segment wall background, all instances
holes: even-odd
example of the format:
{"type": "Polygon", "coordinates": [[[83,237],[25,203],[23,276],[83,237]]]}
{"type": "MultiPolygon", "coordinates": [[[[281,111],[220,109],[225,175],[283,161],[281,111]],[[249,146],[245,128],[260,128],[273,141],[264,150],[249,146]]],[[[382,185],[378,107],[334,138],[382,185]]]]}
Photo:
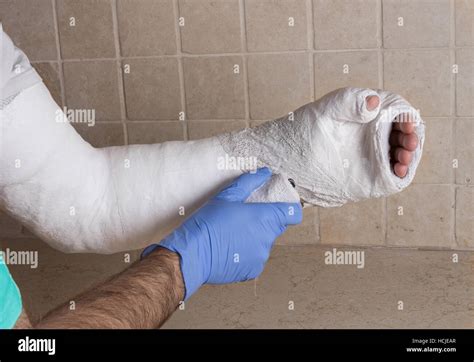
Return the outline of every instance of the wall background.
{"type": "MultiPolygon", "coordinates": [[[[306,209],[303,224],[293,228],[278,241],[283,244],[331,244],[462,249],[474,249],[473,214],[473,197],[474,53],[474,1],[463,0],[67,0],[0,0],[0,17],[6,31],[27,54],[59,104],[72,108],[96,109],[97,125],[74,124],[78,131],[95,146],[104,146],[195,139],[254,125],[282,115],[339,87],[347,85],[387,89],[401,94],[420,110],[427,125],[427,139],[423,159],[414,183],[405,192],[389,198],[372,200],[335,209],[306,209]],[[180,111],[186,113],[185,121],[179,120],[180,111]],[[123,73],[124,66],[129,66],[130,73],[123,73]],[[458,161],[458,168],[453,168],[453,159],[458,161]],[[405,213],[398,215],[400,205],[405,213]],[[458,74],[452,71],[456,63],[458,74]]],[[[28,238],[33,235],[5,215],[0,215],[0,238],[28,238]]]]}

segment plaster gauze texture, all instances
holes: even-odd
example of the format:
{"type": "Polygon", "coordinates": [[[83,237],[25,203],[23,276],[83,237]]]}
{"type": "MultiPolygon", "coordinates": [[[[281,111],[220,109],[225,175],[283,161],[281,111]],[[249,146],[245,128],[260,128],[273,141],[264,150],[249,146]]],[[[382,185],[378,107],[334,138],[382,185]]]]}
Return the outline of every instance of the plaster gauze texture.
{"type": "MultiPolygon", "coordinates": [[[[233,157],[256,158],[259,166],[267,166],[278,174],[282,174],[294,180],[296,184],[296,190],[305,203],[327,207],[340,206],[349,201],[358,201],[363,199],[386,196],[401,191],[411,183],[420,160],[424,141],[424,124],[416,110],[402,97],[386,91],[356,88],[342,88],[330,93],[318,100],[304,106],[284,117],[257,127],[222,135],[218,137],[226,152],[233,157]],[[390,164],[390,154],[389,137],[393,123],[398,115],[407,113],[411,115],[419,141],[405,177],[401,178],[395,175],[390,164]],[[368,111],[366,104],[366,97],[376,95],[381,98],[378,107],[372,111],[368,111]]],[[[274,193],[285,193],[285,188],[274,188],[274,193]]],[[[262,199],[258,195],[259,189],[250,199],[262,199]]],[[[273,200],[285,197],[273,195],[273,200]]]]}

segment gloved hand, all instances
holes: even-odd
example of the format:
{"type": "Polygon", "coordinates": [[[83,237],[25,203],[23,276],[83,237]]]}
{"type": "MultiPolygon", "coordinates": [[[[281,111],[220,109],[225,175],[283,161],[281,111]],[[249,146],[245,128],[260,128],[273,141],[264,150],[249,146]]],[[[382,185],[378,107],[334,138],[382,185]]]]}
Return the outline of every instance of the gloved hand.
{"type": "Polygon", "coordinates": [[[180,255],[181,267],[186,291],[184,299],[188,299],[202,284],[220,284],[244,281],[256,278],[263,270],[265,264],[269,257],[271,248],[276,238],[284,232],[288,225],[299,224],[302,220],[302,209],[300,203],[244,203],[252,192],[271,178],[271,171],[267,168],[261,168],[254,174],[248,173],[242,175],[213,198],[159,244],[153,244],[144,250],[142,257],[147,255],[159,246],[166,248],[180,255]]]}

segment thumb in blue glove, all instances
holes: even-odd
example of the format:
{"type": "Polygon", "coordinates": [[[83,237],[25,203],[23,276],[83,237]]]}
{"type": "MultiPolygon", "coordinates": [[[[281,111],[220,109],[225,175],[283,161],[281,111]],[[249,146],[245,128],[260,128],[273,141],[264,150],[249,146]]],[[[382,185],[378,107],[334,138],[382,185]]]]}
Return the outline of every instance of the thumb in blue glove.
{"type": "Polygon", "coordinates": [[[302,220],[302,209],[300,203],[244,203],[251,193],[270,179],[271,171],[267,168],[261,168],[255,174],[248,173],[242,175],[208,202],[158,245],[154,244],[146,248],[142,255],[146,256],[159,246],[163,247],[179,254],[182,273],[186,290],[184,299],[188,299],[202,284],[221,284],[237,282],[253,279],[260,275],[268,258],[275,239],[285,231],[288,225],[299,224],[302,220]]]}

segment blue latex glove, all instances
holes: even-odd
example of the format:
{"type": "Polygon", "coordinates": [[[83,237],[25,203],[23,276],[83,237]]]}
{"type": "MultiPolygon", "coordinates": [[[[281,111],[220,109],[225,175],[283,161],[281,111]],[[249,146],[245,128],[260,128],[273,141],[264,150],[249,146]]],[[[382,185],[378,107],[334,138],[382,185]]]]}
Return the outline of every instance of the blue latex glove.
{"type": "Polygon", "coordinates": [[[243,174],[195,213],[159,244],[153,244],[145,249],[142,256],[146,256],[159,246],[180,254],[181,268],[185,286],[185,299],[187,299],[203,284],[220,284],[244,281],[256,278],[263,270],[265,264],[269,257],[271,248],[276,238],[284,232],[288,225],[299,224],[302,220],[302,209],[299,203],[244,203],[251,193],[270,179],[271,171],[267,168],[262,168],[253,174],[249,173],[243,174]]]}

